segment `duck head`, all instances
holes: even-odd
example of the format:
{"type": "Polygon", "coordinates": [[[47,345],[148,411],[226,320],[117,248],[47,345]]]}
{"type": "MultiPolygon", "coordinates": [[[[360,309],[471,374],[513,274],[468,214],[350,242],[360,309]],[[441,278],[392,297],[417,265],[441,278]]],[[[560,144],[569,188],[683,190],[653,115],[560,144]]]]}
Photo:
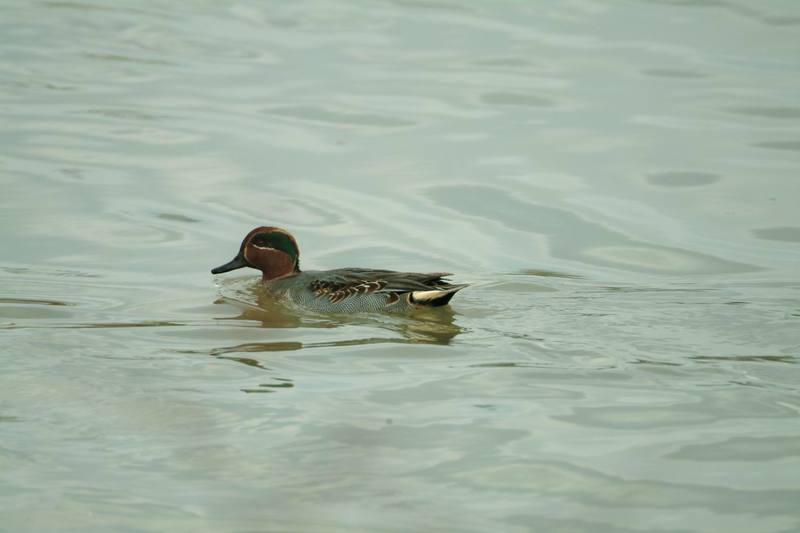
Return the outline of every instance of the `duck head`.
{"type": "Polygon", "coordinates": [[[211,270],[211,274],[218,274],[245,267],[250,267],[260,270],[265,281],[284,277],[300,272],[299,263],[299,248],[295,239],[290,233],[283,229],[275,227],[263,227],[253,228],[242,241],[238,254],[229,262],[211,270]]]}

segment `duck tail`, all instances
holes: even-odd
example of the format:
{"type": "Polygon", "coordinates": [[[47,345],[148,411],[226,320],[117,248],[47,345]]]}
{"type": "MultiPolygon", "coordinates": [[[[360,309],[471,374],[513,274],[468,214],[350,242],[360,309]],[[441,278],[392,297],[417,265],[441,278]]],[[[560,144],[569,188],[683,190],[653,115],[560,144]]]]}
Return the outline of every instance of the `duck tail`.
{"type": "Polygon", "coordinates": [[[435,307],[446,305],[451,300],[454,294],[468,285],[464,284],[444,289],[436,289],[421,291],[414,291],[410,293],[410,299],[411,303],[422,306],[435,307]]]}

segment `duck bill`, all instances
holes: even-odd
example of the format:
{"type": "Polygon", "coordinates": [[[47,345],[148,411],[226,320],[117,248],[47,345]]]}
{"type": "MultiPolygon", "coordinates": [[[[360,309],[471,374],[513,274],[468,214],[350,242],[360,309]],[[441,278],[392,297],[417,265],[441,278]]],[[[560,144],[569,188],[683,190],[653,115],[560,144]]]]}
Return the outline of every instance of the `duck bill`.
{"type": "Polygon", "coordinates": [[[225,264],[212,269],[211,272],[213,274],[219,274],[227,272],[248,266],[245,261],[242,255],[237,255],[234,259],[229,262],[225,264]]]}

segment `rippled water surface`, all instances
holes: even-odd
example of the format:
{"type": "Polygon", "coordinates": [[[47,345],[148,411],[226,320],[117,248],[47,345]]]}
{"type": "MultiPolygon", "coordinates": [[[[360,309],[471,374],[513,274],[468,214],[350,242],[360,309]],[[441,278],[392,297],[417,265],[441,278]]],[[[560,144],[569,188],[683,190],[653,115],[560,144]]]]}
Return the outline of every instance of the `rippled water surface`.
{"type": "Polygon", "coordinates": [[[629,0],[544,2],[368,1],[108,2],[68,1],[3,2],[0,35],[0,530],[9,531],[529,531],[786,532],[800,530],[800,161],[800,4],[792,2],[629,0]],[[473,285],[456,296],[451,309],[410,316],[325,316],[286,310],[263,296],[253,272],[212,277],[208,269],[232,258],[244,233],[260,223],[284,226],[297,235],[305,268],[361,267],[446,271],[473,285]]]}

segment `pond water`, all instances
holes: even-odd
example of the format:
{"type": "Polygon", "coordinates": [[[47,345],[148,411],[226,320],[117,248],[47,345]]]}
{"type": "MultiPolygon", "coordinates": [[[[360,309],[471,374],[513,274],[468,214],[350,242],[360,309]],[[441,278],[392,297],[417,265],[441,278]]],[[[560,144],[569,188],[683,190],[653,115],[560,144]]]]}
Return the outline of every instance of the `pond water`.
{"type": "Polygon", "coordinates": [[[166,2],[4,1],[0,21],[0,413],[0,531],[510,531],[786,532],[800,529],[800,53],[800,4],[793,2],[618,0],[459,2],[446,0],[166,2]],[[471,283],[446,309],[409,316],[309,314],[283,309],[263,297],[254,271],[213,277],[208,269],[231,259],[245,233],[261,223],[286,227],[298,238],[305,268],[365,267],[454,272],[453,281],[471,283]]]}

